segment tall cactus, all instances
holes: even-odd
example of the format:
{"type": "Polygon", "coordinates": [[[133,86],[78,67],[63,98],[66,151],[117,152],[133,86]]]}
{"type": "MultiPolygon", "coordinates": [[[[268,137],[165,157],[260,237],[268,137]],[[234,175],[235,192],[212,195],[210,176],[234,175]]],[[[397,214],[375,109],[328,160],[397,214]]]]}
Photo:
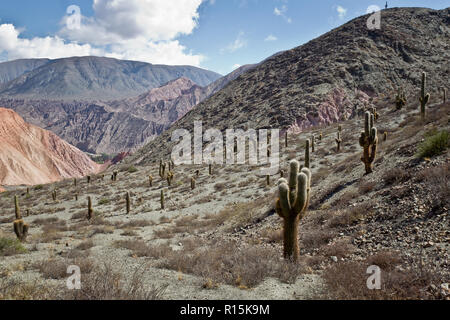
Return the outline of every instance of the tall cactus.
{"type": "Polygon", "coordinates": [[[194,177],[191,177],[191,190],[194,190],[196,187],[196,181],[194,177]]]}
{"type": "Polygon", "coordinates": [[[117,180],[118,171],[114,171],[113,174],[113,181],[116,182],[117,180]]]}
{"type": "Polygon", "coordinates": [[[209,164],[209,170],[208,168],[209,172],[209,175],[212,175],[212,171],[213,173],[212,168],[212,164],[209,164]]]}
{"type": "Polygon", "coordinates": [[[426,112],[426,106],[430,99],[430,95],[429,93],[425,93],[426,89],[426,73],[422,71],[421,93],[421,95],[419,99],[421,104],[421,113],[422,117],[424,117],[426,112]]]}
{"type": "Polygon", "coordinates": [[[87,219],[90,220],[92,219],[93,215],[92,200],[90,196],[88,196],[88,206],[87,219]]]}
{"type": "Polygon", "coordinates": [[[283,236],[284,248],[284,258],[294,260],[292,261],[297,261],[299,257],[298,230],[299,221],[304,217],[309,204],[311,180],[311,171],[307,168],[303,168],[299,173],[299,162],[293,159],[290,163],[289,183],[285,178],[280,179],[278,183],[279,197],[276,203],[276,211],[280,217],[284,220],[283,236]]]}
{"type": "Polygon", "coordinates": [[[308,140],[310,139],[306,140],[305,151],[305,164],[304,166],[309,169],[310,167],[310,140],[308,140]]]}
{"type": "Polygon", "coordinates": [[[311,150],[314,154],[315,150],[315,138],[314,134],[311,138],[311,149],[313,150],[311,150]]]}
{"type": "Polygon", "coordinates": [[[90,184],[91,182],[91,177],[89,174],[87,177],[87,184],[90,184]]]}
{"type": "Polygon", "coordinates": [[[341,136],[339,130],[337,133],[337,138],[335,139],[337,146],[337,152],[340,152],[341,145],[342,141],[341,136]]]}
{"type": "Polygon", "coordinates": [[[149,187],[153,187],[153,178],[150,174],[149,177],[149,187]]]}
{"type": "Polygon", "coordinates": [[[373,172],[373,163],[375,159],[377,150],[378,140],[377,133],[377,129],[373,126],[374,122],[374,115],[369,112],[365,112],[365,131],[361,133],[359,141],[361,147],[363,147],[363,155],[361,159],[365,165],[365,169],[367,175],[373,172]]]}
{"type": "Polygon", "coordinates": [[[21,216],[20,209],[17,196],[14,196],[15,212],[15,219],[13,223],[13,228],[15,233],[20,242],[25,241],[25,240],[28,234],[29,226],[28,224],[24,223],[24,221],[21,216]]]}
{"type": "Polygon", "coordinates": [[[131,193],[127,192],[125,197],[126,199],[126,213],[129,214],[131,210],[131,201],[130,194],[131,193]]]}
{"type": "Polygon", "coordinates": [[[286,131],[285,134],[285,146],[287,149],[288,145],[288,131],[286,131]]]}
{"type": "Polygon", "coordinates": [[[161,189],[160,200],[161,206],[161,210],[164,210],[165,208],[165,202],[164,191],[165,190],[161,189]]]}
{"type": "Polygon", "coordinates": [[[406,102],[406,97],[402,88],[401,87],[398,91],[396,98],[396,110],[400,110],[405,106],[407,101],[406,102]]]}
{"type": "Polygon", "coordinates": [[[77,180],[78,179],[74,178],[74,185],[76,188],[77,184],[77,180]]]}
{"type": "Polygon", "coordinates": [[[447,103],[446,102],[446,88],[443,87],[442,89],[443,95],[443,104],[447,103]]]}

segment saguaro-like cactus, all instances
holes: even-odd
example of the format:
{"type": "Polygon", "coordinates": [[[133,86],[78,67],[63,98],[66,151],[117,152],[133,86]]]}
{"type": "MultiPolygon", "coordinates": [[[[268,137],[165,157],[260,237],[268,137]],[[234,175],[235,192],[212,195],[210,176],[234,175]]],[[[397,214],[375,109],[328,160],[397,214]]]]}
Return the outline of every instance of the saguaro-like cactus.
{"type": "Polygon", "coordinates": [[[311,150],[314,154],[315,150],[315,138],[314,134],[311,138],[311,149],[313,150],[311,150]]]}
{"type": "Polygon", "coordinates": [[[113,181],[116,182],[117,180],[118,171],[114,171],[113,174],[113,181]]]}
{"type": "Polygon", "coordinates": [[[89,174],[87,177],[87,184],[90,184],[91,182],[91,177],[89,174]]]}
{"type": "Polygon", "coordinates": [[[76,188],[77,184],[77,180],[78,179],[74,178],[74,185],[76,188]]]}
{"type": "Polygon", "coordinates": [[[197,179],[199,176],[200,172],[201,171],[197,170],[195,172],[197,179]]]}
{"type": "Polygon", "coordinates": [[[310,139],[306,140],[305,151],[305,162],[304,166],[309,169],[310,167],[310,139]]]}
{"type": "Polygon", "coordinates": [[[421,95],[419,99],[421,104],[421,113],[422,117],[424,117],[426,112],[426,106],[430,99],[430,95],[429,93],[425,93],[426,89],[426,74],[424,71],[422,74],[421,91],[421,95]]]}
{"type": "Polygon", "coordinates": [[[153,185],[153,178],[150,174],[149,176],[149,186],[152,187],[153,185]]]}
{"type": "Polygon", "coordinates": [[[167,175],[167,181],[169,186],[171,186],[172,182],[174,178],[174,176],[173,172],[169,171],[167,175]]]}
{"type": "Polygon", "coordinates": [[[341,136],[339,130],[337,133],[337,138],[335,139],[337,146],[337,152],[340,152],[340,149],[342,141],[341,136]]]}
{"type": "Polygon", "coordinates": [[[443,104],[447,103],[446,102],[446,88],[442,88],[443,96],[443,104]]]}
{"type": "Polygon", "coordinates": [[[92,219],[93,215],[92,200],[90,196],[88,196],[88,206],[87,219],[90,220],[92,219]]]}
{"type": "Polygon", "coordinates": [[[403,91],[403,89],[399,89],[399,90],[396,97],[396,108],[397,110],[401,110],[406,104],[406,97],[403,91]]]}
{"type": "Polygon", "coordinates": [[[366,112],[365,117],[365,131],[361,133],[359,141],[361,147],[363,147],[363,155],[361,159],[365,166],[366,175],[373,172],[373,163],[375,159],[376,155],[378,140],[377,133],[377,129],[373,125],[374,120],[374,116],[370,112],[366,112]]]}
{"type": "Polygon", "coordinates": [[[323,133],[321,132],[319,136],[319,141],[322,141],[323,137],[323,133]]]}
{"type": "Polygon", "coordinates": [[[165,208],[165,202],[164,191],[165,190],[161,189],[160,201],[161,205],[161,210],[164,210],[165,208]]]}
{"type": "Polygon", "coordinates": [[[212,175],[212,164],[209,164],[209,175],[212,175]]]}
{"type": "Polygon", "coordinates": [[[131,210],[131,201],[130,194],[131,193],[127,192],[125,197],[126,199],[126,213],[129,214],[131,210]]]}
{"type": "Polygon", "coordinates": [[[288,131],[286,131],[285,134],[285,146],[287,149],[288,145],[288,131]]]}
{"type": "Polygon", "coordinates": [[[284,220],[283,236],[284,246],[284,258],[294,260],[292,261],[297,261],[299,257],[298,230],[299,221],[304,217],[309,203],[310,196],[311,174],[310,170],[307,168],[303,168],[299,173],[299,162],[293,159],[290,163],[289,183],[285,178],[280,179],[278,183],[279,197],[276,203],[276,211],[280,217],[284,220]]]}
{"type": "Polygon", "coordinates": [[[385,131],[383,135],[383,141],[386,142],[387,141],[388,133],[385,131]]]}
{"type": "Polygon", "coordinates": [[[196,181],[194,177],[191,177],[191,190],[194,190],[196,186],[196,181]]]}
{"type": "Polygon", "coordinates": [[[15,209],[15,219],[13,223],[13,228],[15,233],[17,237],[20,241],[24,241],[28,235],[29,225],[25,223],[21,216],[20,209],[17,196],[14,197],[15,209]]]}
{"type": "Polygon", "coordinates": [[[55,201],[56,201],[57,197],[57,192],[55,188],[54,191],[52,193],[52,200],[55,201]]]}
{"type": "Polygon", "coordinates": [[[270,186],[270,175],[266,175],[266,185],[269,186],[270,186]]]}

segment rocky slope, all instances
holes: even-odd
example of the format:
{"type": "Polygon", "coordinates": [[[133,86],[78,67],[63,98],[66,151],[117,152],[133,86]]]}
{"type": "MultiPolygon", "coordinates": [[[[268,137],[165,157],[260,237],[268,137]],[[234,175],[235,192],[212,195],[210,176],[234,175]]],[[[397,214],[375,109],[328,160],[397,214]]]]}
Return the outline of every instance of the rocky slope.
{"type": "Polygon", "coordinates": [[[8,82],[17,78],[22,75],[31,71],[43,65],[47,64],[51,60],[47,59],[20,59],[12,61],[0,63],[0,85],[8,82]]]}
{"type": "Polygon", "coordinates": [[[382,26],[380,30],[369,30],[366,23],[369,15],[359,17],[332,31],[299,47],[274,55],[230,83],[225,88],[201,103],[161,136],[133,156],[129,161],[140,162],[150,161],[154,157],[165,157],[171,152],[173,144],[169,143],[172,131],[179,128],[192,129],[194,120],[203,120],[203,128],[217,128],[221,130],[228,128],[279,128],[299,132],[309,127],[321,124],[328,124],[355,116],[362,108],[371,106],[374,99],[387,95],[393,96],[401,86],[409,93],[420,85],[421,71],[429,72],[428,82],[432,97],[436,102],[440,95],[440,88],[450,83],[450,70],[447,62],[450,57],[450,9],[436,10],[420,8],[395,8],[382,11],[382,26]]]}
{"type": "MultiPolygon", "coordinates": [[[[4,66],[0,65],[0,79],[7,79],[13,74],[9,71],[15,64],[22,72],[28,69],[32,70],[20,75],[15,79],[3,84],[0,90],[0,96],[34,99],[65,100],[78,100],[87,101],[100,100],[107,101],[115,99],[122,99],[139,95],[153,88],[157,88],[172,80],[182,77],[186,77],[201,86],[206,86],[220,78],[220,74],[190,66],[174,66],[156,65],[140,62],[120,60],[102,57],[74,57],[54,60],[49,60],[38,68],[26,67],[34,60],[7,62],[4,66]]],[[[38,60],[37,62],[42,63],[46,60],[38,60]]]]}
{"type": "Polygon", "coordinates": [[[10,109],[0,108],[0,185],[32,185],[49,183],[72,177],[81,177],[93,173],[98,173],[102,167],[91,161],[89,157],[79,150],[61,139],[53,133],[27,123],[16,113],[10,109]]]}
{"type": "Polygon", "coordinates": [[[47,100],[34,100],[11,98],[0,98],[0,104],[14,110],[22,116],[29,122],[53,132],[68,142],[86,152],[113,154],[125,151],[135,150],[149,142],[166,130],[176,121],[182,117],[196,105],[212,94],[221,89],[230,81],[235,79],[252,66],[243,66],[229,75],[219,79],[207,86],[201,87],[188,78],[183,77],[169,82],[158,88],[152,89],[136,97],[108,102],[57,101],[47,100]]]}

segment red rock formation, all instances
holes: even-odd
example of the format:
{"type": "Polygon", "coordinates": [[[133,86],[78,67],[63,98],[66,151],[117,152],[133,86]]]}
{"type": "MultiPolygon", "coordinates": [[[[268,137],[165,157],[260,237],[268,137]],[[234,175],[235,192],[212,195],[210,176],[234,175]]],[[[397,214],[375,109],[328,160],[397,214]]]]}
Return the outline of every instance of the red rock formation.
{"type": "Polygon", "coordinates": [[[102,167],[91,160],[88,156],[78,149],[61,139],[53,133],[33,125],[27,123],[16,113],[11,109],[0,108],[0,185],[27,185],[42,184],[54,182],[67,178],[80,177],[93,173],[97,173],[101,171],[102,167]]]}

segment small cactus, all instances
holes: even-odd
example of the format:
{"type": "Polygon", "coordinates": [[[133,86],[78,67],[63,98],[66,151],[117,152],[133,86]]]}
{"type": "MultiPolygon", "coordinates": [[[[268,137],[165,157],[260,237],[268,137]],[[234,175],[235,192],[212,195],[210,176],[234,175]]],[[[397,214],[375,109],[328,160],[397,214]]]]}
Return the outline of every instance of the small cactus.
{"type": "Polygon", "coordinates": [[[153,187],[153,178],[150,174],[149,176],[149,186],[152,187],[153,187]]]}
{"type": "Polygon", "coordinates": [[[314,134],[311,138],[311,150],[314,154],[315,150],[315,138],[314,134]]]}
{"type": "Polygon", "coordinates": [[[387,141],[388,133],[385,131],[383,135],[383,141],[386,142],[387,141]]]}
{"type": "Polygon", "coordinates": [[[378,140],[377,133],[377,129],[373,126],[374,120],[374,115],[369,112],[366,112],[365,117],[365,131],[361,133],[359,141],[361,147],[363,147],[363,156],[361,159],[365,165],[365,169],[367,175],[373,172],[373,163],[375,159],[376,155],[378,140]]]}
{"type": "Polygon", "coordinates": [[[335,139],[337,146],[337,152],[340,152],[341,145],[342,141],[341,136],[339,130],[337,133],[337,138],[335,139]]]}
{"type": "Polygon", "coordinates": [[[165,190],[161,189],[160,201],[161,205],[161,210],[164,210],[165,208],[165,202],[164,191],[165,190]]]}
{"type": "Polygon", "coordinates": [[[15,212],[15,219],[13,223],[13,225],[14,231],[17,237],[21,242],[25,240],[28,234],[29,225],[25,223],[21,216],[19,204],[18,199],[18,195],[14,196],[15,212]]]}
{"type": "Polygon", "coordinates": [[[172,182],[174,178],[174,176],[173,172],[169,171],[167,175],[167,181],[169,186],[171,186],[172,182]]]}
{"type": "Polygon", "coordinates": [[[87,184],[90,184],[91,182],[91,177],[89,174],[87,177],[87,184]]]}
{"type": "Polygon", "coordinates": [[[399,89],[396,98],[396,110],[400,110],[405,106],[407,101],[406,102],[406,97],[403,91],[403,89],[399,89]]]}
{"type": "Polygon", "coordinates": [[[87,219],[90,220],[92,219],[93,215],[92,200],[90,196],[88,196],[88,208],[87,219]]]}
{"type": "Polygon", "coordinates": [[[116,182],[117,180],[118,171],[114,171],[113,174],[113,181],[116,182]]]}
{"type": "Polygon", "coordinates": [[[55,201],[56,201],[57,197],[57,192],[55,188],[54,191],[52,193],[52,200],[55,201]]]}
{"type": "Polygon", "coordinates": [[[212,171],[213,173],[212,168],[212,164],[209,164],[209,175],[212,175],[212,171]]]}
{"type": "Polygon", "coordinates": [[[424,71],[422,74],[421,91],[421,95],[419,99],[421,104],[421,113],[422,117],[424,117],[426,112],[426,106],[427,104],[430,100],[430,95],[429,93],[425,93],[426,89],[426,74],[424,71]]]}
{"type": "Polygon", "coordinates": [[[308,168],[309,170],[310,166],[310,139],[306,140],[305,153],[305,162],[304,167],[308,168]]]}
{"type": "Polygon", "coordinates": [[[320,131],[319,137],[319,141],[322,141],[323,137],[323,133],[321,132],[320,131]]]}
{"type": "Polygon", "coordinates": [[[200,173],[200,171],[198,170],[195,171],[196,177],[197,178],[198,178],[200,173]]]}
{"type": "Polygon", "coordinates": [[[280,170],[280,178],[283,178],[284,176],[284,170],[280,170]]]}
{"type": "Polygon", "coordinates": [[[75,194],[75,201],[78,201],[78,194],[75,194]]]}
{"type": "Polygon", "coordinates": [[[128,191],[126,194],[126,213],[129,214],[131,210],[131,201],[130,194],[128,191]]]}
{"type": "Polygon", "coordinates": [[[443,87],[442,89],[443,95],[443,104],[447,103],[446,102],[446,88],[443,87]]]}
{"type": "Polygon", "coordinates": [[[266,175],[266,185],[269,186],[270,186],[270,175],[266,175]]]}
{"type": "Polygon", "coordinates": [[[278,183],[279,197],[276,203],[276,211],[280,217],[284,220],[283,236],[284,248],[284,258],[294,260],[292,261],[297,261],[299,257],[298,230],[299,221],[305,216],[307,208],[309,204],[311,179],[311,171],[307,168],[303,168],[299,173],[299,162],[293,159],[290,163],[289,183],[285,178],[280,179],[278,183]]]}
{"type": "Polygon", "coordinates": [[[77,180],[78,179],[74,178],[74,185],[76,188],[77,184],[77,180]]]}
{"type": "Polygon", "coordinates": [[[288,145],[288,131],[286,131],[285,134],[285,146],[287,149],[288,145]]]}
{"type": "Polygon", "coordinates": [[[30,189],[31,188],[27,187],[26,192],[27,195],[31,194],[30,193],[30,189]]]}
{"type": "Polygon", "coordinates": [[[191,177],[191,190],[194,190],[196,187],[196,181],[194,177],[191,177]]]}

